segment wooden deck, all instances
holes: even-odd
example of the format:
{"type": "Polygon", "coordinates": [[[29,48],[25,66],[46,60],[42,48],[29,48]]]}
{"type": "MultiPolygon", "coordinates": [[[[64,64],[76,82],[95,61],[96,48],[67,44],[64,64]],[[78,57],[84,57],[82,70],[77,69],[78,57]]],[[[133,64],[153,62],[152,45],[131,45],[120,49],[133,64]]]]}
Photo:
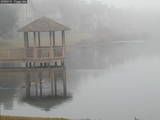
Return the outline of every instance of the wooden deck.
{"type": "Polygon", "coordinates": [[[0,62],[29,62],[27,61],[32,62],[47,62],[51,61],[50,62],[59,60],[63,60],[64,58],[63,47],[61,46],[57,46],[55,47],[41,47],[31,48],[33,47],[27,48],[10,49],[0,49],[0,62]]]}

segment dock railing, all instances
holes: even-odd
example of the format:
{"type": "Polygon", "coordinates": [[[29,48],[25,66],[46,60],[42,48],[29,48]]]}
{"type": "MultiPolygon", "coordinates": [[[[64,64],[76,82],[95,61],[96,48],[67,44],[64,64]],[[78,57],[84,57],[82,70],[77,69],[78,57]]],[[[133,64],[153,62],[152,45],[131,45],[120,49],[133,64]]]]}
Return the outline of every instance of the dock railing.
{"type": "Polygon", "coordinates": [[[10,49],[0,49],[0,61],[3,60],[7,60],[5,61],[12,60],[21,60],[34,59],[32,60],[36,59],[40,59],[38,60],[45,59],[49,59],[62,58],[64,57],[63,48],[62,46],[56,46],[54,47],[38,47],[34,48],[32,47],[28,48],[24,48],[10,49]]]}

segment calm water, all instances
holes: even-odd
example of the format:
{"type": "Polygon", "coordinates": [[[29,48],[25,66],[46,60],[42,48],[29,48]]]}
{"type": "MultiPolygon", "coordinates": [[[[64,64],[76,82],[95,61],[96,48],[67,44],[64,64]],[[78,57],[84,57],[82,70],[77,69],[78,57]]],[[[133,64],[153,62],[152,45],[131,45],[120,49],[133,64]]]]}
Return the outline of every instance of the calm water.
{"type": "Polygon", "coordinates": [[[79,48],[77,51],[71,52],[68,56],[72,57],[66,60],[66,69],[61,68],[55,69],[27,70],[1,70],[0,73],[0,92],[1,114],[6,115],[32,116],[51,117],[83,118],[85,118],[108,120],[132,120],[136,116],[143,120],[155,120],[160,119],[159,111],[160,109],[160,73],[159,75],[160,67],[160,53],[159,49],[140,44],[130,44],[118,44],[108,47],[99,47],[89,50],[79,48]],[[57,81],[57,95],[55,98],[55,78],[57,81]],[[66,73],[66,79],[64,77],[64,73],[66,73]],[[66,97],[63,93],[66,92],[66,97]],[[66,80],[66,84],[63,83],[66,80]]]}

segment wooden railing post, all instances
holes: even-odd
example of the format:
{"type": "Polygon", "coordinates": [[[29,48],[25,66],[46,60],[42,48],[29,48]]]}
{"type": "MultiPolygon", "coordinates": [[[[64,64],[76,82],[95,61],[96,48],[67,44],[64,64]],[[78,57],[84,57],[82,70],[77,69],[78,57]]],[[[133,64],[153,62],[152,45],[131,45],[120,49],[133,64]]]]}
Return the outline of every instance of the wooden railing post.
{"type": "Polygon", "coordinates": [[[50,47],[50,58],[53,58],[54,57],[53,53],[54,54],[53,50],[55,49],[52,47],[50,47]]]}
{"type": "Polygon", "coordinates": [[[8,59],[10,59],[10,50],[8,50],[7,52],[8,56],[7,54],[8,59]]]}
{"type": "MultiPolygon", "coordinates": [[[[52,36],[52,32],[49,33],[50,43],[50,47],[49,54],[49,58],[53,58],[53,56],[54,58],[53,53],[52,40],[52,37],[53,37],[54,40],[54,36],[55,35],[52,36]]],[[[53,40],[53,44],[54,44],[54,42],[53,40]]]]}
{"type": "Polygon", "coordinates": [[[37,58],[37,54],[36,41],[36,32],[33,33],[34,37],[34,58],[37,58]]]}
{"type": "Polygon", "coordinates": [[[63,29],[62,34],[62,51],[63,49],[62,53],[62,57],[64,57],[65,51],[65,31],[63,29]]]}

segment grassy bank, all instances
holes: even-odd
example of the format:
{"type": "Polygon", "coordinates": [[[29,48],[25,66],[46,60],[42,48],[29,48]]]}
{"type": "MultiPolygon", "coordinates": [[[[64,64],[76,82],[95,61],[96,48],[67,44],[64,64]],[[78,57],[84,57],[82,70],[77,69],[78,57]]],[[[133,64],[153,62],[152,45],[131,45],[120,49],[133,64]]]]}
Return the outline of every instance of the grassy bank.
{"type": "Polygon", "coordinates": [[[22,117],[8,116],[0,116],[0,120],[68,120],[70,119],[60,118],[45,118],[31,117],[22,117]]]}

